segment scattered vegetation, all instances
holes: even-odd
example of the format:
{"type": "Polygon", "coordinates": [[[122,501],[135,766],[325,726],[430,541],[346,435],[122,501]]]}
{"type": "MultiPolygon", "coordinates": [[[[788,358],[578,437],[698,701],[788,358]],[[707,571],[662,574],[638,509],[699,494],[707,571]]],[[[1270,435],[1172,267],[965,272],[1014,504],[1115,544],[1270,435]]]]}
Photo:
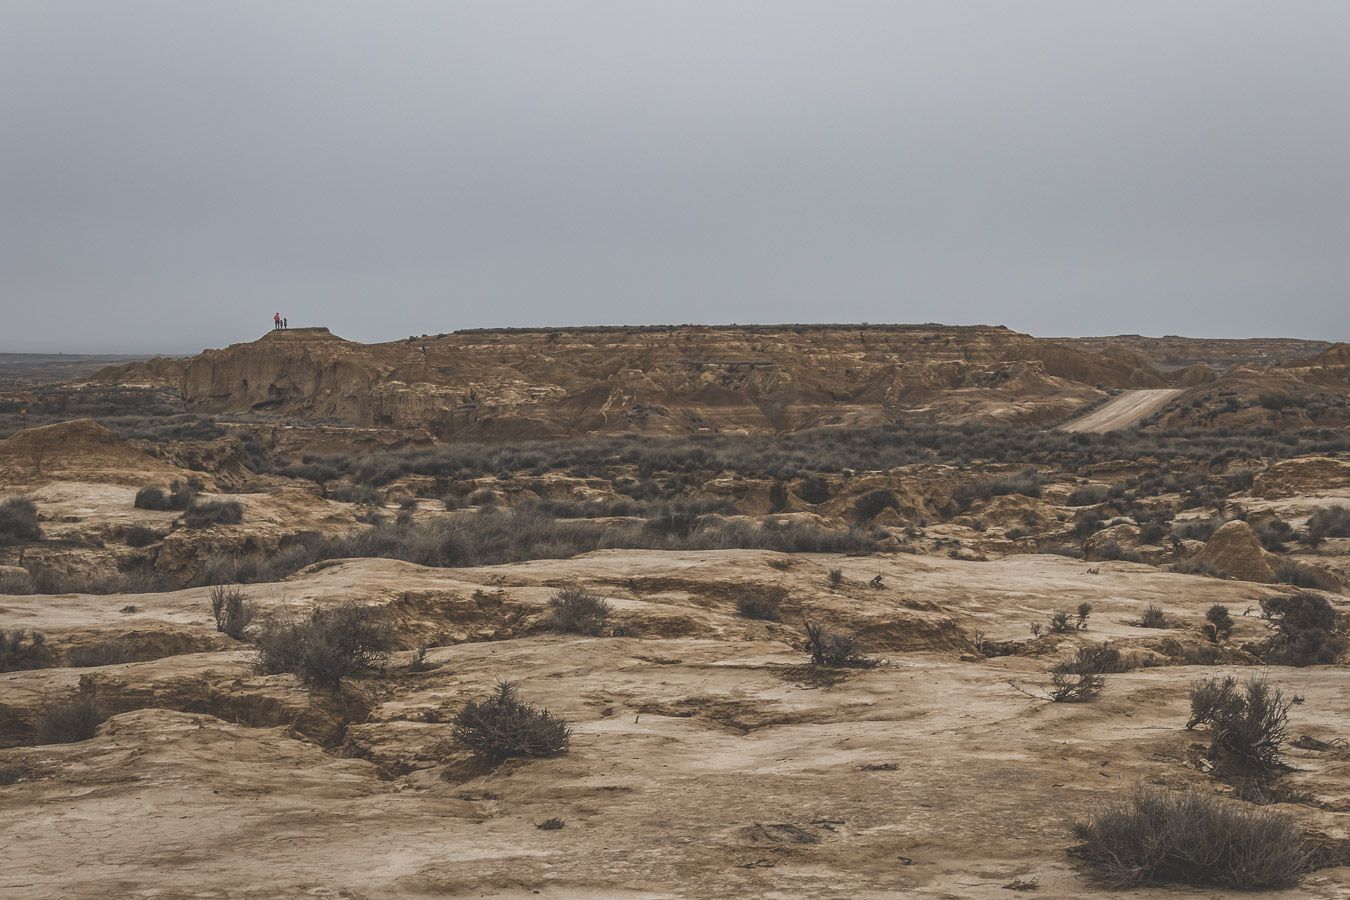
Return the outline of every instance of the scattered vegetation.
{"type": "Polygon", "coordinates": [[[844,583],[844,574],[842,568],[831,568],[828,573],[827,579],[830,589],[837,589],[844,583]]]}
{"type": "Polygon", "coordinates": [[[1098,809],[1086,820],[1075,823],[1074,831],[1081,844],[1073,849],[1095,878],[1109,887],[1121,888],[1171,883],[1242,890],[1287,888],[1299,882],[1309,867],[1311,853],[1298,828],[1288,820],[1269,811],[1244,807],[1197,792],[1174,792],[1140,787],[1127,799],[1098,809]]]}
{"type": "Polygon", "coordinates": [[[394,644],[389,631],[377,621],[376,609],[349,602],[336,607],[315,609],[307,618],[270,621],[261,628],[256,637],[258,653],[257,668],[263,674],[295,673],[306,685],[315,688],[337,689],[343,679],[384,665],[394,644]]]}
{"type": "Polygon", "coordinates": [[[133,548],[143,548],[163,539],[164,535],[155,529],[145,526],[137,525],[129,528],[124,538],[126,544],[133,548]]]}
{"type": "Polygon", "coordinates": [[[139,489],[134,500],[134,507],[143,509],[161,511],[184,511],[190,508],[204,485],[200,480],[193,478],[184,482],[176,480],[172,482],[168,490],[156,485],[147,485],[139,489]]]}
{"type": "Polygon", "coordinates": [[[612,611],[612,605],[597,594],[588,591],[577,585],[569,585],[558,590],[549,601],[550,611],[549,625],[554,631],[595,636],[601,634],[612,611]]]}
{"type": "Polygon", "coordinates": [[[1318,567],[1300,564],[1285,558],[1276,569],[1274,574],[1276,581],[1302,588],[1330,592],[1339,592],[1340,585],[1336,578],[1318,567]]]}
{"type": "Polygon", "coordinates": [[[40,526],[36,504],[30,499],[22,497],[9,497],[0,502],[0,546],[10,546],[28,542],[38,541],[42,539],[42,530],[40,526]]]}
{"type": "Polygon", "coordinates": [[[1350,508],[1337,505],[1331,507],[1318,509],[1308,520],[1305,541],[1309,546],[1316,547],[1320,545],[1329,537],[1350,537],[1350,508]]]}
{"type": "Polygon", "coordinates": [[[737,598],[736,605],[738,613],[745,618],[766,621],[778,621],[779,613],[782,598],[778,595],[763,593],[744,593],[737,598]]]}
{"type": "Polygon", "coordinates": [[[98,727],[106,718],[93,696],[86,694],[78,694],[67,699],[55,702],[45,707],[39,714],[35,723],[35,744],[52,744],[73,743],[88,740],[94,737],[98,727]]]}
{"type": "Polygon", "coordinates": [[[567,722],[544,709],[521,700],[515,683],[502,681],[486,698],[470,700],[454,719],[453,738],[480,759],[493,764],[515,757],[552,757],[567,752],[572,731],[567,722]]]}
{"type": "Polygon", "coordinates": [[[120,639],[113,639],[95,644],[73,648],[66,653],[66,663],[72,667],[95,667],[128,663],[136,660],[135,648],[127,641],[120,639]]]}
{"type": "Polygon", "coordinates": [[[1102,643],[1078,648],[1075,657],[1057,664],[1056,669],[1073,674],[1115,674],[1128,671],[1130,667],[1123,657],[1118,648],[1108,643],[1102,643]]]}
{"type": "Polygon", "coordinates": [[[859,522],[868,522],[887,509],[898,509],[900,504],[898,496],[894,492],[889,490],[880,489],[871,491],[860,496],[855,503],[855,513],[859,522]]]}
{"type": "Polygon", "coordinates": [[[978,499],[989,499],[996,496],[1019,494],[1031,497],[1040,497],[1043,481],[1039,473],[1033,469],[1028,469],[1016,474],[979,482],[963,484],[953,492],[953,499],[961,509],[966,509],[978,499]]]}
{"type": "Polygon", "coordinates": [[[189,528],[204,528],[220,525],[237,525],[243,521],[243,506],[237,501],[198,501],[193,502],[185,514],[184,521],[189,528]]]}
{"type": "Polygon", "coordinates": [[[45,633],[37,631],[18,630],[0,631],[0,672],[20,671],[41,668],[50,665],[52,655],[47,645],[45,633]]]}

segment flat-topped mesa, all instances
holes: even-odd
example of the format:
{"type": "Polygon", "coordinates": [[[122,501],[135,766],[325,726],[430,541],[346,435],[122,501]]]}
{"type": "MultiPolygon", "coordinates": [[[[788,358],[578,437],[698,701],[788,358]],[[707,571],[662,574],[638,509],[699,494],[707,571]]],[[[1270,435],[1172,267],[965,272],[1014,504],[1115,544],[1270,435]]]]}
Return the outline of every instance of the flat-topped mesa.
{"type": "MultiPolygon", "coordinates": [[[[1156,415],[1176,419],[1196,391],[1227,405],[1230,385],[1238,382],[1256,405],[1269,371],[1245,365],[1213,371],[1201,363],[1172,371],[1157,363],[1156,339],[1042,339],[993,325],[788,325],[773,326],[606,326],[559,328],[477,329],[367,344],[346,340],[321,327],[269,331],[257,339],[162,366],[165,375],[175,368],[186,408],[204,414],[268,412],[291,419],[426,432],[446,440],[521,440],[602,433],[781,432],[813,427],[860,426],[906,420],[946,423],[991,422],[1037,426],[1057,424],[1110,391],[1189,388],[1156,415]]],[[[1222,359],[1248,359],[1255,350],[1247,345],[1221,349],[1222,359]]],[[[1303,391],[1314,376],[1294,375],[1284,390],[1303,391]]],[[[1207,358],[1201,342],[1186,340],[1187,358],[1207,358]]],[[[1304,418],[1311,425],[1331,421],[1314,406],[1304,418]]],[[[1338,378],[1323,368],[1315,377],[1325,386],[1338,378]]],[[[1292,353],[1298,342],[1279,341],[1279,355],[1292,353]]],[[[98,377],[131,377],[135,372],[109,370],[98,377]]],[[[1308,342],[1308,354],[1330,346],[1308,342]]]]}
{"type": "Polygon", "coordinates": [[[282,329],[274,329],[263,334],[253,343],[278,342],[288,342],[335,341],[346,343],[352,343],[332,334],[328,327],[321,326],[309,326],[305,327],[290,327],[282,329]]]}
{"type": "Polygon", "coordinates": [[[204,413],[272,412],[296,419],[328,419],[359,426],[426,429],[445,439],[521,439],[622,431],[661,433],[776,431],[844,424],[878,424],[904,418],[955,423],[985,420],[1038,424],[1059,420],[1106,388],[1159,387],[1164,379],[1136,354],[1086,354],[1067,344],[1042,340],[998,326],[886,325],[666,326],[486,329],[423,336],[370,345],[344,340],[319,327],[273,331],[254,341],[204,353],[184,363],[180,390],[189,409],[204,413]]]}

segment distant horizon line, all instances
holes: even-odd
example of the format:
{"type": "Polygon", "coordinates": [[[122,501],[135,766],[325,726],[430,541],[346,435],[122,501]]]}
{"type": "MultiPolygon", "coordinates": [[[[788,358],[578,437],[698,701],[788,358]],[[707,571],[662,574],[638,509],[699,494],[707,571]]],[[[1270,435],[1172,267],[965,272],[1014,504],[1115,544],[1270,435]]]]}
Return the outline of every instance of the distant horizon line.
{"type": "MultiPolygon", "coordinates": [[[[685,330],[750,330],[754,331],[875,329],[882,330],[914,330],[928,328],[958,331],[999,330],[1023,334],[1043,340],[1104,340],[1116,338],[1130,338],[1152,340],[1218,341],[1237,342],[1284,341],[1332,345],[1346,342],[1347,338],[1309,338],[1275,335],[1252,335],[1240,337],[1197,336],[1174,334],[1151,335],[1138,332],[1120,332],[1111,334],[1061,335],[1038,335],[1029,331],[1018,331],[1006,325],[884,322],[824,322],[738,323],[725,323],[541,325],[469,327],[444,332],[419,334],[366,341],[343,338],[354,343],[370,344],[393,343],[411,338],[437,339],[460,334],[518,333],[649,332],[685,330]]],[[[0,347],[0,356],[112,358],[119,359],[184,358],[239,343],[250,343],[268,336],[273,330],[265,329],[253,338],[195,350],[138,349],[120,350],[11,350],[0,347]]],[[[329,325],[298,325],[284,330],[295,331],[322,329],[333,333],[329,325]]]]}

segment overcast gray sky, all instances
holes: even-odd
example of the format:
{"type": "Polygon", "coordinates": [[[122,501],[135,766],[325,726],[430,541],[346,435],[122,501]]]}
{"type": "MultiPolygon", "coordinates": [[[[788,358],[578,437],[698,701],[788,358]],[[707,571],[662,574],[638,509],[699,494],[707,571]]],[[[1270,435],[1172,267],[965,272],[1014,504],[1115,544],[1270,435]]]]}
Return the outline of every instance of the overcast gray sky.
{"type": "Polygon", "coordinates": [[[840,2],[640,2],[240,2],[0,0],[0,350],[188,352],[258,336],[275,311],[361,341],[494,325],[866,321],[1000,324],[1041,335],[1122,333],[1350,338],[1350,2],[1215,0],[840,2]]]}

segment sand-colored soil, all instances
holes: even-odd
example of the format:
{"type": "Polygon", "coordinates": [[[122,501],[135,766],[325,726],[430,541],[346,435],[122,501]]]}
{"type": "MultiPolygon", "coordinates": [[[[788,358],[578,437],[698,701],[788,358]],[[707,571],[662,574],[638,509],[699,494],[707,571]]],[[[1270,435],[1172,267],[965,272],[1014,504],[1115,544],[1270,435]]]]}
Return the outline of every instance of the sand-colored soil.
{"type": "MultiPolygon", "coordinates": [[[[220,649],[96,669],[51,669],[0,675],[0,715],[25,722],[43,699],[86,683],[118,711],[88,743],[0,750],[0,763],[24,762],[39,774],[0,789],[0,896],[33,897],[864,897],[1008,897],[1012,879],[1038,879],[1038,898],[1097,895],[1066,854],[1072,817],[1140,782],[1228,790],[1193,764],[1204,735],[1184,730],[1189,683],[1225,667],[1162,666],[1110,677],[1106,694],[1087,705],[1030,701],[1007,683],[1038,684],[1051,660],[1089,641],[1112,640],[1142,659],[1164,638],[1193,642],[1207,606],[1225,602],[1237,618],[1234,644],[1260,638],[1266,625],[1242,611],[1287,588],[1162,573],[1150,566],[1027,554],[983,563],[904,555],[864,558],[737,551],[674,553],[604,551],[572,559],[442,571],[381,559],[319,564],[282,583],[247,588],[269,615],[352,599],[381,606],[408,647],[418,635],[439,636],[429,673],[408,673],[409,651],[397,654],[386,673],[354,684],[341,700],[311,696],[289,676],[253,676],[247,649],[213,632],[204,588],[148,595],[2,597],[7,624],[43,629],[66,647],[131,631],[220,639],[220,649]],[[569,718],[576,729],[570,754],[475,773],[442,749],[454,710],[501,678],[519,680],[522,694],[569,718]],[[579,637],[547,633],[541,623],[553,586],[576,579],[608,596],[628,637],[579,637]],[[857,633],[885,665],[825,683],[807,676],[801,616],[857,633]],[[1095,604],[1086,632],[1040,640],[1023,655],[984,659],[971,652],[970,639],[1028,640],[1028,623],[1083,601],[1095,604]],[[735,598],[748,592],[784,596],[782,623],[753,622],[735,615],[735,598]],[[1176,627],[1151,631],[1130,624],[1150,601],[1165,606],[1176,627]],[[825,573],[842,567],[845,585],[829,590],[825,573]],[[560,831],[536,827],[554,816],[566,822],[560,831]]],[[[1276,806],[1331,842],[1350,838],[1350,755],[1291,749],[1289,783],[1321,804],[1276,806]]],[[[1271,669],[1271,678],[1304,699],[1291,713],[1292,736],[1345,737],[1350,708],[1344,668],[1271,669]]],[[[1245,896],[1336,898],[1350,895],[1350,867],[1319,869],[1296,892],[1245,896]]],[[[1153,889],[1104,894],[1121,897],[1221,896],[1214,892],[1153,889]]]]}

